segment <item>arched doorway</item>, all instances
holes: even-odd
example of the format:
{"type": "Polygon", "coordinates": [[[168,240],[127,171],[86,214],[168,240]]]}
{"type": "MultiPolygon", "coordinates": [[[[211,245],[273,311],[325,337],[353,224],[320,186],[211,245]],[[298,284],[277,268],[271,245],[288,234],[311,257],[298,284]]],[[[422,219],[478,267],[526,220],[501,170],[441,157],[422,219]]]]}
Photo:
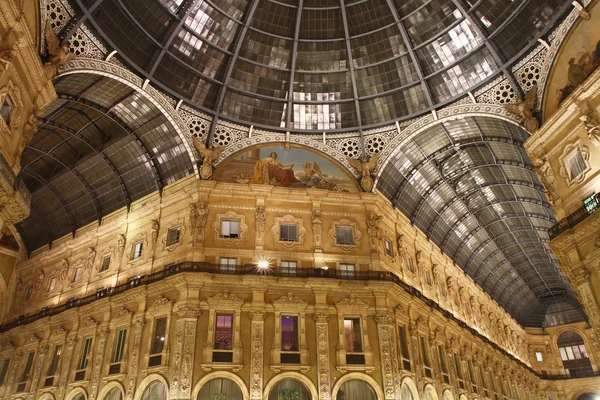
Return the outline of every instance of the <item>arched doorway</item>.
{"type": "Polygon", "coordinates": [[[426,386],[424,392],[424,399],[427,400],[438,400],[438,397],[437,392],[436,392],[434,387],[430,384],[426,386]]]}
{"type": "Polygon", "coordinates": [[[165,385],[161,381],[155,380],[148,385],[145,389],[142,395],[141,400],[167,400],[167,391],[165,385]]]}
{"type": "Polygon", "coordinates": [[[121,390],[117,387],[113,387],[115,388],[112,388],[102,400],[123,400],[123,396],[121,390]]]}
{"type": "Polygon", "coordinates": [[[600,400],[600,394],[592,393],[584,393],[580,395],[574,400],[600,400]]]}
{"type": "Polygon", "coordinates": [[[565,373],[572,378],[592,376],[593,372],[586,347],[583,338],[577,333],[573,331],[564,331],[558,338],[557,343],[562,362],[565,369],[565,373]]]}
{"type": "Polygon", "coordinates": [[[268,400],[313,400],[309,390],[303,383],[295,379],[290,378],[286,378],[276,383],[270,391],[269,393],[268,400]]]}
{"type": "Polygon", "coordinates": [[[401,387],[401,400],[415,400],[410,389],[406,383],[403,383],[401,387]]]}
{"type": "Polygon", "coordinates": [[[337,393],[335,400],[377,400],[377,396],[373,388],[366,382],[362,380],[357,379],[353,379],[347,381],[343,383],[337,393]]]}
{"type": "Polygon", "coordinates": [[[231,380],[223,378],[216,378],[206,382],[198,393],[197,400],[243,400],[244,398],[241,389],[236,383],[231,380]]]}

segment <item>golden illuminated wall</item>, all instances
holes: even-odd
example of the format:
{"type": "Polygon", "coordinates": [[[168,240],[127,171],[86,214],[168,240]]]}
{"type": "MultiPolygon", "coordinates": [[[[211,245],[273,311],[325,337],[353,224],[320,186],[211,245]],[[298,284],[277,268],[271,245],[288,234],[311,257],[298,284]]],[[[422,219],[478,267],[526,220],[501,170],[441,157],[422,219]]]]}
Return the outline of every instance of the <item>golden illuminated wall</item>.
{"type": "MultiPolygon", "coordinates": [[[[86,303],[14,328],[0,334],[0,373],[3,360],[11,360],[0,395],[23,400],[29,392],[33,398],[74,399],[79,392],[87,399],[103,399],[112,388],[119,388],[127,399],[139,399],[151,381],[165,382],[170,398],[193,399],[211,379],[224,378],[234,382],[249,399],[264,399],[286,378],[300,381],[315,399],[333,399],[346,383],[357,379],[372,387],[377,399],[414,398],[455,398],[542,399],[548,392],[569,400],[574,387],[556,386],[569,380],[545,381],[535,371],[559,375],[555,349],[543,366],[535,362],[535,348],[553,348],[551,334],[525,331],[399,213],[379,194],[333,192],[199,181],[189,176],[165,188],[161,198],[156,193],[106,217],[100,227],[94,224],[33,253],[30,259],[20,263],[7,321],[38,313],[44,308],[65,305],[72,299],[90,296],[86,303]],[[234,329],[230,362],[214,362],[216,313],[233,315],[234,329]],[[281,316],[296,316],[299,328],[298,362],[286,363],[281,351],[281,316]],[[344,318],[360,320],[362,348],[359,363],[348,363],[344,318]],[[228,274],[219,267],[220,257],[234,258],[237,266],[268,260],[275,274],[228,274]],[[159,364],[150,352],[156,318],[167,317],[167,333],[159,364]],[[120,329],[127,329],[125,354],[116,371],[111,362],[120,329]],[[221,220],[240,221],[240,238],[221,238],[221,220]],[[335,227],[351,227],[354,239],[352,245],[337,245],[335,227]],[[280,241],[280,223],[298,226],[297,242],[280,241]],[[297,275],[282,276],[281,261],[297,261],[297,275]],[[56,345],[63,346],[58,370],[48,377],[56,345]],[[83,350],[87,337],[92,339],[88,365],[80,369],[83,350]],[[186,272],[167,274],[170,264],[189,261],[186,272]],[[355,271],[333,277],[342,264],[355,264],[355,271]],[[31,372],[23,382],[23,370],[32,351],[31,372]],[[181,235],[176,242],[169,242],[169,231],[178,227],[181,235]],[[154,283],[138,285],[137,279],[152,273],[154,283]],[[136,245],[142,243],[141,256],[135,259],[136,245]],[[96,291],[120,285],[116,292],[96,291]]],[[[595,385],[594,377],[584,381],[595,385]]]]}

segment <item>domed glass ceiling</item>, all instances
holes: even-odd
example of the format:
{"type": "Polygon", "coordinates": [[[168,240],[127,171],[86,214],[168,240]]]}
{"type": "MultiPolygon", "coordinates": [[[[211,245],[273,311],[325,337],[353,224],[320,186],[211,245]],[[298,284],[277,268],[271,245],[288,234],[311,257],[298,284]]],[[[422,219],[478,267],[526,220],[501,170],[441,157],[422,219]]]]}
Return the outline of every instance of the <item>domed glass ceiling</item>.
{"type": "Polygon", "coordinates": [[[571,6],[569,1],[559,0],[221,0],[72,0],[79,6],[81,15],[117,53],[120,58],[164,90],[192,105],[225,119],[290,130],[345,130],[379,125],[400,119],[405,119],[453,100],[501,73],[509,75],[510,66],[571,6]]]}

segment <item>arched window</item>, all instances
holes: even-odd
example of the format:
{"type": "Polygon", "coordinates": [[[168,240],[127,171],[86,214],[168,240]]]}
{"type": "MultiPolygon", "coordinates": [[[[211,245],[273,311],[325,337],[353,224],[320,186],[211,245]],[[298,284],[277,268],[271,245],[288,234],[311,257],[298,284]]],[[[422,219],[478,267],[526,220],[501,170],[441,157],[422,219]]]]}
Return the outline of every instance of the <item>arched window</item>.
{"type": "Polygon", "coordinates": [[[108,392],[106,396],[103,400],[122,400],[123,398],[122,393],[120,389],[116,387],[114,387],[108,392]]]}
{"type": "Polygon", "coordinates": [[[600,399],[600,395],[599,394],[589,393],[585,393],[578,396],[576,400],[596,400],[600,399]]]}
{"type": "Polygon", "coordinates": [[[287,378],[280,381],[272,388],[269,394],[268,400],[312,400],[311,394],[307,388],[299,381],[291,378],[287,378]]]}
{"type": "Polygon", "coordinates": [[[593,372],[583,338],[575,332],[571,331],[567,331],[560,334],[557,342],[560,354],[566,374],[572,377],[584,377],[593,375],[593,372]]]}
{"type": "Polygon", "coordinates": [[[85,396],[81,393],[79,393],[72,399],[75,400],[85,400],[85,396]]]}
{"type": "Polygon", "coordinates": [[[146,387],[140,400],[167,400],[167,391],[164,384],[160,381],[153,381],[146,387]]]}
{"type": "Polygon", "coordinates": [[[243,395],[238,385],[234,382],[228,379],[221,378],[217,378],[211,380],[204,384],[198,395],[197,400],[243,400],[243,395]]]}
{"type": "Polygon", "coordinates": [[[415,400],[410,389],[406,383],[403,383],[401,387],[401,400],[415,400]]]}
{"type": "Polygon", "coordinates": [[[343,383],[337,393],[336,400],[377,400],[376,394],[372,387],[366,382],[358,379],[353,379],[347,381],[343,383]]]}

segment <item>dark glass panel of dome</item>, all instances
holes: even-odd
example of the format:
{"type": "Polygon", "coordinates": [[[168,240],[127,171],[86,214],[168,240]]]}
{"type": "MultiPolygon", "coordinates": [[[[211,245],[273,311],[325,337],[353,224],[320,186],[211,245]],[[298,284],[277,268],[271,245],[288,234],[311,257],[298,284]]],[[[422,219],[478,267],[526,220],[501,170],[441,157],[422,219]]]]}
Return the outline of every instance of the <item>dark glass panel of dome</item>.
{"type": "Polygon", "coordinates": [[[319,74],[315,73],[303,73],[297,72],[295,76],[293,101],[299,100],[310,101],[324,101],[326,96],[331,101],[336,101],[353,98],[353,91],[351,81],[350,72],[324,73],[319,74]]]}
{"type": "MultiPolygon", "coordinates": [[[[176,14],[177,12],[180,8],[183,3],[183,0],[159,0],[159,1],[162,5],[164,7],[168,10],[173,14],[176,14]]],[[[93,0],[85,0],[87,1],[94,2],[93,0]]]]}
{"type": "Polygon", "coordinates": [[[223,51],[205,42],[194,34],[182,28],[174,39],[169,49],[171,54],[182,62],[206,77],[212,78],[218,80],[222,80],[224,69],[220,67],[230,58],[223,51]]]}
{"type": "Polygon", "coordinates": [[[174,90],[183,97],[189,99],[193,102],[208,108],[213,108],[215,103],[218,90],[218,84],[212,83],[199,75],[199,74],[169,55],[165,55],[159,64],[154,74],[154,77],[174,90]]]}
{"type": "Polygon", "coordinates": [[[346,41],[340,41],[314,42],[300,41],[298,44],[298,54],[295,69],[299,71],[336,71],[349,69],[347,56],[346,41]]]}
{"type": "Polygon", "coordinates": [[[192,34],[199,37],[203,40],[223,49],[229,50],[232,43],[239,28],[239,23],[218,11],[208,3],[204,1],[194,5],[185,21],[185,29],[178,33],[178,37],[184,37],[181,32],[185,32],[186,37],[192,34]]]}
{"type": "Polygon", "coordinates": [[[424,75],[429,75],[455,63],[483,44],[483,38],[478,35],[470,26],[469,22],[464,19],[461,23],[453,28],[441,37],[420,48],[416,49],[416,53],[420,63],[424,75]]]}
{"type": "Polygon", "coordinates": [[[292,125],[294,129],[306,129],[321,130],[340,129],[350,127],[355,127],[357,123],[356,116],[356,111],[354,102],[350,101],[348,102],[322,104],[300,104],[294,103],[292,112],[292,125]]]}
{"type": "Polygon", "coordinates": [[[395,22],[386,0],[372,0],[368,1],[362,1],[353,5],[347,4],[346,8],[349,36],[351,37],[374,31],[395,22]]]}
{"type": "Polygon", "coordinates": [[[363,125],[376,124],[395,119],[401,116],[413,114],[423,110],[425,102],[424,94],[420,85],[419,85],[384,96],[365,100],[360,100],[361,116],[363,125]]]}
{"type": "Polygon", "coordinates": [[[418,46],[437,35],[457,22],[462,19],[462,15],[451,0],[433,0],[425,6],[417,10],[408,16],[403,22],[412,41],[413,45],[418,46]]]}
{"type": "Polygon", "coordinates": [[[264,0],[259,2],[251,23],[252,27],[265,32],[275,35],[292,38],[294,37],[294,31],[296,20],[297,7],[284,6],[284,5],[267,0],[264,0]]]}
{"type": "Polygon", "coordinates": [[[392,0],[397,10],[400,17],[404,17],[408,15],[417,9],[430,1],[431,0],[392,0]]]}
{"type": "Polygon", "coordinates": [[[499,34],[493,36],[493,41],[506,59],[510,59],[521,51],[528,43],[536,38],[548,25],[556,15],[558,10],[567,3],[563,0],[530,0],[520,12],[501,30],[499,34]]]}
{"type": "MultiPolygon", "coordinates": [[[[247,9],[248,1],[244,0],[219,0],[217,1],[211,1],[211,3],[216,5],[219,9],[233,19],[239,21],[241,21],[247,9]]],[[[206,0],[199,0],[202,1],[208,1],[206,0]]]]}
{"type": "Polygon", "coordinates": [[[492,33],[503,24],[522,3],[511,0],[484,0],[477,7],[474,12],[475,17],[481,21],[481,25],[488,33],[492,33]]]}
{"type": "Polygon", "coordinates": [[[268,66],[285,69],[289,69],[290,58],[292,49],[293,41],[278,37],[268,35],[249,29],[244,37],[244,41],[240,51],[240,57],[268,66]]]}
{"type": "Polygon", "coordinates": [[[385,29],[377,31],[368,35],[361,36],[350,40],[353,62],[355,67],[367,66],[375,63],[394,58],[407,53],[407,50],[397,25],[393,25],[385,29]]]}
{"type": "Polygon", "coordinates": [[[128,1],[120,1],[127,13],[130,13],[133,20],[141,25],[141,29],[145,30],[149,35],[153,37],[156,41],[161,42],[164,36],[175,19],[171,13],[157,0],[126,0],[128,1]]]}
{"type": "Polygon", "coordinates": [[[393,90],[395,89],[417,81],[418,77],[413,65],[408,56],[403,56],[393,60],[370,67],[355,70],[357,81],[356,83],[359,97],[369,96],[393,90]]]}
{"type": "Polygon", "coordinates": [[[344,38],[345,36],[341,12],[339,8],[331,9],[308,9],[304,8],[302,11],[301,22],[299,37],[301,39],[323,40],[344,38]]]}
{"type": "Polygon", "coordinates": [[[287,99],[287,93],[289,89],[289,71],[283,71],[262,66],[238,59],[236,63],[231,77],[229,83],[230,86],[249,93],[249,95],[256,93],[260,95],[283,99],[287,99]]]}
{"type": "Polygon", "coordinates": [[[236,92],[230,89],[226,92],[222,108],[222,115],[236,118],[242,115],[249,121],[253,123],[274,126],[281,126],[285,121],[285,117],[284,110],[286,106],[286,102],[274,101],[246,95],[236,92]]]}
{"type": "Polygon", "coordinates": [[[483,48],[465,60],[447,70],[428,79],[430,89],[436,102],[442,102],[463,93],[476,85],[492,74],[497,66],[492,56],[487,48],[483,48]]]}
{"type": "Polygon", "coordinates": [[[138,28],[136,24],[129,18],[115,0],[104,0],[101,7],[96,8],[93,14],[94,20],[104,32],[109,32],[108,38],[115,41],[118,45],[119,52],[126,54],[127,58],[142,68],[146,68],[159,48],[159,46],[144,32],[138,28]]]}

